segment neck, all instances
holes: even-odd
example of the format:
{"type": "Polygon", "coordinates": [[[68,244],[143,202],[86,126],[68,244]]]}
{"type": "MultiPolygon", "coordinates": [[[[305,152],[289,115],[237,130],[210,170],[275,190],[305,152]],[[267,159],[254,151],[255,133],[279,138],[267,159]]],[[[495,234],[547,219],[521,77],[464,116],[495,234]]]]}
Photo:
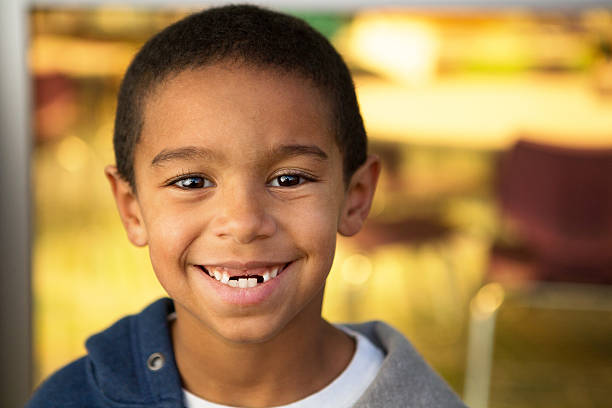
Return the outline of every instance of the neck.
{"type": "Polygon", "coordinates": [[[321,299],[317,299],[307,307],[315,310],[304,310],[299,314],[278,333],[266,341],[254,343],[233,342],[214,333],[186,310],[176,305],[177,319],[172,326],[173,346],[184,389],[207,400],[220,404],[255,408],[282,405],[299,400],[325,387],[346,368],[354,352],[354,343],[348,336],[325,321],[320,315],[321,299]]]}

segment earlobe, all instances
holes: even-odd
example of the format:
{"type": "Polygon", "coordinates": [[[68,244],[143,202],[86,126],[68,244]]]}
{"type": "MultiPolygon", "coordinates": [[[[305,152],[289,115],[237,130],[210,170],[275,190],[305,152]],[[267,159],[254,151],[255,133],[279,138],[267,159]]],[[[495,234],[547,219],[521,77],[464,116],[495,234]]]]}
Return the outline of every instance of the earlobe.
{"type": "Polygon", "coordinates": [[[115,200],[120,217],[129,239],[135,246],[145,246],[148,242],[148,237],[138,200],[129,183],[120,176],[115,165],[109,165],[105,167],[105,174],[110,184],[115,200]]]}
{"type": "Polygon", "coordinates": [[[381,169],[379,157],[373,155],[369,155],[366,161],[353,175],[346,193],[345,200],[341,215],[338,231],[341,235],[348,236],[354,235],[361,229],[370,210],[379,175],[381,169]]]}

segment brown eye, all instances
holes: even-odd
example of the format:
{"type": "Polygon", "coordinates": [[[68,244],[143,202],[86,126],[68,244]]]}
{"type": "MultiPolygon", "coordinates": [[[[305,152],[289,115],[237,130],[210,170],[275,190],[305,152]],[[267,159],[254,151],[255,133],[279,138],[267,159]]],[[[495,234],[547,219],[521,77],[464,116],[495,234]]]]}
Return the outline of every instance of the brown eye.
{"type": "Polygon", "coordinates": [[[315,181],[314,178],[305,175],[299,174],[283,174],[272,178],[268,185],[275,187],[291,187],[303,184],[309,182],[315,181]]]}
{"type": "Polygon", "coordinates": [[[318,181],[315,177],[310,175],[296,172],[294,173],[289,173],[281,174],[273,178],[268,182],[268,186],[277,187],[293,187],[308,183],[312,183],[318,181]]]}
{"type": "Polygon", "coordinates": [[[280,186],[291,186],[300,184],[300,176],[294,175],[282,175],[278,177],[277,178],[279,187],[280,186]]]}
{"type": "Polygon", "coordinates": [[[185,177],[173,183],[175,185],[181,188],[186,189],[197,189],[212,186],[212,183],[204,177],[194,176],[188,176],[190,177],[185,177]]]}

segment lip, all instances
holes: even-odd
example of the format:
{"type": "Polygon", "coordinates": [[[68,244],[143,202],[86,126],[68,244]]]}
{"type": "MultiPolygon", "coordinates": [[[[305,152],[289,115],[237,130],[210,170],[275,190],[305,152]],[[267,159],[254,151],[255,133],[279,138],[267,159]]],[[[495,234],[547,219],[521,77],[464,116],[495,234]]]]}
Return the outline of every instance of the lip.
{"type": "Polygon", "coordinates": [[[224,267],[230,269],[237,269],[242,270],[262,268],[270,267],[278,265],[285,265],[291,261],[266,262],[256,261],[252,261],[244,263],[235,261],[227,261],[229,262],[224,262],[200,264],[203,266],[220,267],[224,267]]]}
{"type": "Polygon", "coordinates": [[[285,269],[285,267],[292,261],[281,261],[277,262],[253,262],[243,263],[235,262],[213,263],[196,265],[205,272],[212,268],[223,268],[229,275],[231,277],[249,275],[261,275],[268,269],[274,267],[281,267],[281,271],[285,269]]]}
{"type": "MultiPolygon", "coordinates": [[[[222,283],[211,277],[203,270],[201,265],[195,265],[196,270],[202,279],[205,286],[214,292],[218,299],[227,304],[241,306],[251,306],[259,304],[263,302],[270,297],[284,285],[287,277],[296,261],[284,262],[285,265],[275,278],[251,288],[234,288],[222,283]]],[[[228,265],[247,267],[244,269],[254,269],[282,264],[282,262],[278,263],[266,262],[268,263],[259,263],[255,262],[247,264],[231,262],[227,263],[208,264],[205,266],[219,266],[230,267],[228,265]]]]}

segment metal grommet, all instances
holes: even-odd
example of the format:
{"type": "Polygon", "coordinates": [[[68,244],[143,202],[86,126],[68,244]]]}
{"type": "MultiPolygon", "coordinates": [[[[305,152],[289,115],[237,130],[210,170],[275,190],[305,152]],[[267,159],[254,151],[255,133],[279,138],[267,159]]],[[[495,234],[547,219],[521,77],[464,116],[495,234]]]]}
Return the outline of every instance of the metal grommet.
{"type": "Polygon", "coordinates": [[[164,356],[160,353],[153,353],[148,357],[147,364],[148,369],[152,371],[157,371],[159,370],[164,366],[165,360],[164,356]]]}

